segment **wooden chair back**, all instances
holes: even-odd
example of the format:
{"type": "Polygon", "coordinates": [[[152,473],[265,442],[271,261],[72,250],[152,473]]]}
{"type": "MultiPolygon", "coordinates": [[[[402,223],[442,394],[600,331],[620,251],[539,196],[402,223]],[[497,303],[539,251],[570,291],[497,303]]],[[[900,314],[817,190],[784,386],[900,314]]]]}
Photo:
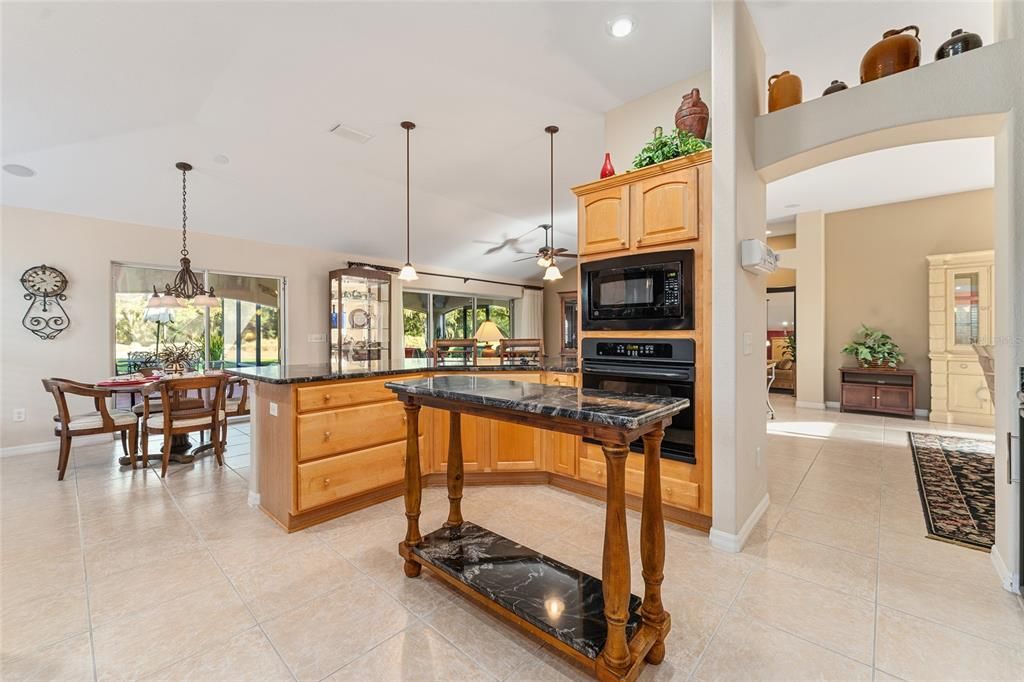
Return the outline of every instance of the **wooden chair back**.
{"type": "Polygon", "coordinates": [[[247,415],[249,412],[247,400],[248,396],[248,381],[240,377],[232,376],[227,381],[225,399],[230,400],[239,399],[238,408],[230,414],[233,416],[247,415]]]}
{"type": "Polygon", "coordinates": [[[500,361],[502,365],[539,365],[543,352],[542,339],[526,338],[516,339],[502,339],[499,343],[499,349],[500,361]]]}
{"type": "MultiPolygon", "coordinates": [[[[107,408],[106,399],[113,395],[110,391],[97,388],[90,384],[62,378],[50,378],[42,380],[43,388],[54,397],[57,411],[56,420],[65,432],[70,428],[71,414],[68,405],[67,396],[72,395],[93,398],[95,411],[99,413],[102,423],[101,432],[113,432],[115,426],[107,408]]],[[[96,428],[88,430],[96,433],[96,428]]]]}
{"type": "Polygon", "coordinates": [[[457,360],[462,365],[477,365],[477,339],[472,338],[464,339],[446,339],[436,340],[434,346],[431,350],[431,356],[436,366],[450,365],[449,360],[457,360]]]}
{"type": "Polygon", "coordinates": [[[176,430],[173,421],[191,419],[210,419],[210,424],[202,427],[194,427],[194,430],[216,428],[221,420],[220,413],[224,407],[226,386],[228,377],[222,373],[205,375],[164,379],[156,383],[145,397],[143,419],[148,421],[150,409],[150,399],[159,394],[164,419],[163,426],[164,433],[176,430]],[[195,391],[198,397],[189,397],[189,393],[195,391]]]}

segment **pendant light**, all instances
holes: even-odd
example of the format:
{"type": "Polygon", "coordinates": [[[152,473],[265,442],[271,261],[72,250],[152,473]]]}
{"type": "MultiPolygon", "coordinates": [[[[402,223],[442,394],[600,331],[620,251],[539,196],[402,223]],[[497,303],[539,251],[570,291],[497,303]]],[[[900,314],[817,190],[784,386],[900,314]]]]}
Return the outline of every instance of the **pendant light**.
{"type": "Polygon", "coordinates": [[[416,127],[414,123],[410,121],[402,121],[401,126],[406,132],[406,192],[407,224],[406,229],[407,235],[407,257],[406,262],[399,272],[398,279],[402,281],[414,281],[419,279],[415,269],[411,263],[410,254],[410,175],[410,131],[416,127]]]}
{"type": "Polygon", "coordinates": [[[208,307],[220,304],[212,287],[207,291],[191,268],[191,263],[187,246],[187,172],[194,168],[187,162],[178,162],[174,166],[182,172],[182,247],[180,253],[180,269],[175,276],[173,284],[165,284],[163,293],[158,292],[157,287],[153,286],[153,294],[147,302],[146,308],[175,308],[182,307],[184,301],[195,305],[208,307]]]}
{"type": "MultiPolygon", "coordinates": [[[[554,221],[553,217],[554,205],[554,148],[553,144],[554,136],[559,130],[558,126],[550,125],[545,128],[545,132],[549,133],[550,143],[550,218],[549,229],[551,237],[547,259],[538,259],[538,265],[544,266],[541,261],[545,260],[549,260],[543,278],[546,281],[554,281],[562,279],[562,274],[557,266],[555,254],[555,249],[553,241],[554,235],[554,221]]],[[[546,244],[549,242],[546,237],[546,244]]]]}

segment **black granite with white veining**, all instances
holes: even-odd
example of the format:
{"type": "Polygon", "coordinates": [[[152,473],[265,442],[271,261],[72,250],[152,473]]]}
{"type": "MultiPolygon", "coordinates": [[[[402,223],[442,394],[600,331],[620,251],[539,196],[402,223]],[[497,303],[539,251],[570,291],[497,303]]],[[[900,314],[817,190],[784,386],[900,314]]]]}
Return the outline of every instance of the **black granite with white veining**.
{"type": "Polygon", "coordinates": [[[473,403],[495,408],[563,418],[632,430],[670,417],[690,407],[689,399],[653,395],[620,393],[583,388],[573,388],[466,374],[389,381],[384,386],[401,395],[425,396],[473,403]]]}
{"type": "Polygon", "coordinates": [[[485,364],[474,366],[465,366],[458,364],[436,365],[432,360],[420,358],[402,360],[400,365],[384,366],[384,363],[375,363],[374,367],[367,367],[367,363],[338,364],[324,363],[277,365],[254,367],[225,368],[224,372],[254,381],[276,384],[308,383],[321,381],[394,376],[432,370],[475,373],[513,371],[543,371],[575,373],[578,369],[574,358],[568,361],[559,357],[546,357],[538,364],[495,365],[485,364]]]}
{"type": "MultiPolygon", "coordinates": [[[[596,658],[603,648],[607,637],[602,582],[598,579],[472,523],[466,522],[460,526],[440,529],[426,535],[413,552],[451,576],[515,614],[591,658],[596,658]]],[[[626,635],[629,640],[639,628],[641,599],[635,595],[630,595],[626,635]]]]}

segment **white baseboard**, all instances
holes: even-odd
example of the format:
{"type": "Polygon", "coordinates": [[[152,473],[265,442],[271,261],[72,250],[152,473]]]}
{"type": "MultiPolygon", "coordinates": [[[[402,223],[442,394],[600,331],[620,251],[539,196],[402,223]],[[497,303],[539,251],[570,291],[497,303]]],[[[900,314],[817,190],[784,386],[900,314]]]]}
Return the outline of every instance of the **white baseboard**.
{"type": "Polygon", "coordinates": [[[770,494],[766,493],[740,529],[736,534],[728,533],[712,527],[709,533],[709,541],[712,546],[721,550],[736,553],[740,552],[748,539],[754,528],[766,512],[770,504],[770,494]]]}
{"type": "MultiPolygon", "coordinates": [[[[831,409],[840,410],[840,403],[837,401],[825,401],[825,409],[831,409]]],[[[915,408],[915,416],[924,417],[928,417],[930,413],[928,409],[915,408]]],[[[798,401],[797,406],[802,406],[798,401]]]]}
{"type": "MultiPolygon", "coordinates": [[[[15,446],[0,448],[0,458],[4,458],[17,456],[50,452],[57,453],[59,446],[59,439],[53,438],[46,441],[15,446]]],[[[91,435],[74,437],[72,441],[72,448],[110,442],[114,439],[112,434],[95,434],[91,435]]]]}
{"type": "Polygon", "coordinates": [[[1022,595],[1020,573],[1012,574],[1002,558],[997,547],[993,544],[990,554],[991,561],[999,577],[1003,587],[1010,592],[1022,595]]]}
{"type": "Polygon", "coordinates": [[[826,409],[827,403],[822,402],[818,402],[804,401],[797,400],[794,405],[799,408],[810,409],[822,410],[826,409]]]}

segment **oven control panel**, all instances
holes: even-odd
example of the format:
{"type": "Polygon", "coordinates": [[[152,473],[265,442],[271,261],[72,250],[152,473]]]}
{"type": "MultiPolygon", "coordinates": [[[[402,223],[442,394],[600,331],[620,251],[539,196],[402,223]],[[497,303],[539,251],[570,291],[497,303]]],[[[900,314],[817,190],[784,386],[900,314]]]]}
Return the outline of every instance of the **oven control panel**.
{"type": "Polygon", "coordinates": [[[601,357],[616,357],[672,358],[672,347],[666,344],[656,343],[633,343],[599,342],[597,346],[597,355],[601,357]]]}
{"type": "Polygon", "coordinates": [[[607,360],[624,359],[634,359],[654,361],[693,363],[695,355],[695,345],[693,339],[603,339],[587,338],[582,341],[582,358],[607,360]]]}

